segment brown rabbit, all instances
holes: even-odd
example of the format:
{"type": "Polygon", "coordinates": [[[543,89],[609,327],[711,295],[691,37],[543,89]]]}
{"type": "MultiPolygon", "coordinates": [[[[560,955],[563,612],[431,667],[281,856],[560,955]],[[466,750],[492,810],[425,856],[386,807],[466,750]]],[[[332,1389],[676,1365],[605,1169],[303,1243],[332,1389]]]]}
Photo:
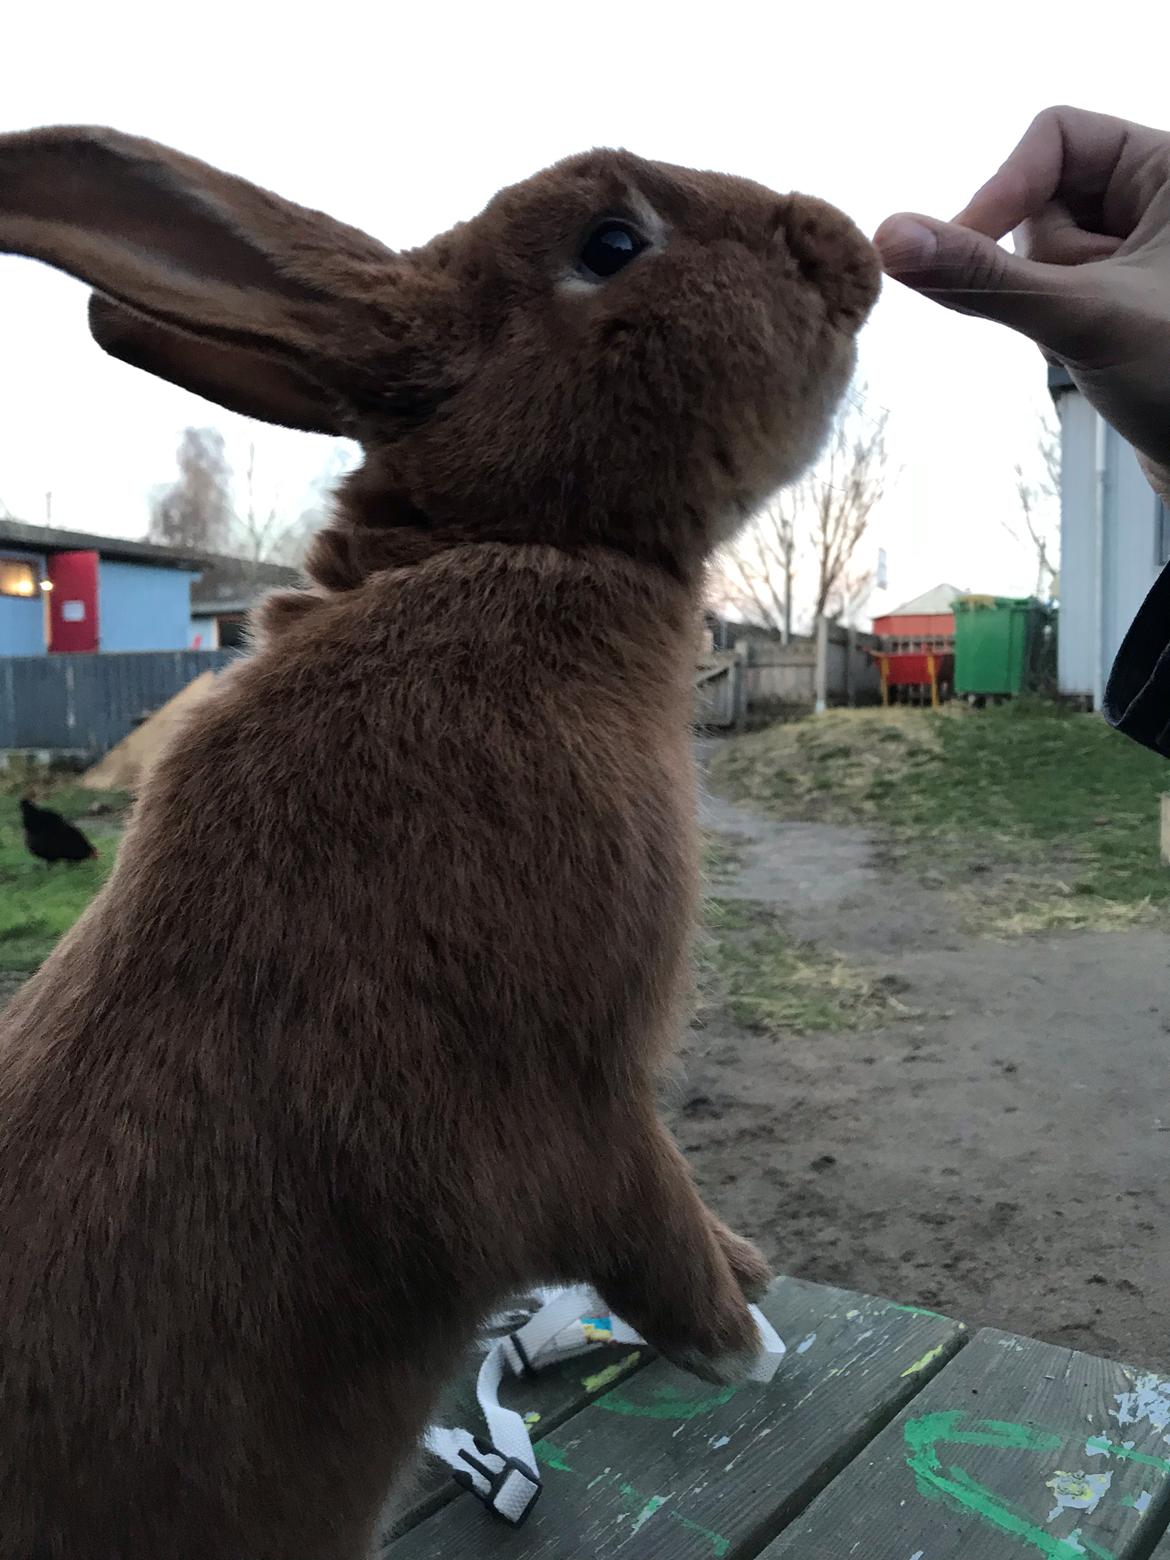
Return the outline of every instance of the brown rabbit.
{"type": "Polygon", "coordinates": [[[704,559],[769,492],[814,455],[854,361],[854,338],[878,290],[875,255],[849,221],[818,201],[606,151],[579,156],[497,196],[479,218],[407,254],[162,147],[101,129],[56,129],[0,137],[0,249],[38,257],[90,283],[93,334],[112,354],[257,418],[355,437],[366,452],[309,558],[310,591],[272,596],[257,613],[255,652],[231,670],[150,778],[104,891],[0,1020],[0,1558],[18,1560],[352,1560],[367,1551],[383,1497],[412,1455],[451,1362],[506,1293],[538,1281],[587,1280],[665,1355],[713,1378],[733,1374],[756,1341],[746,1302],[767,1278],[760,1256],[707,1211],[653,1107],[655,1070],[681,1023],[696,891],[695,787],[687,735],[695,613],[704,559]]]}

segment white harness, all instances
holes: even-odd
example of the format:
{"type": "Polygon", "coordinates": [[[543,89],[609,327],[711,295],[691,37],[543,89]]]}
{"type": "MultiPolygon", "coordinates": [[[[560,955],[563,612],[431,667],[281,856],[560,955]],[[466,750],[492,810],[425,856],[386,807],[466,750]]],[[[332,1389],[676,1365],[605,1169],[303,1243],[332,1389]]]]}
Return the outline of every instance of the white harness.
{"type": "MultiPolygon", "coordinates": [[[[533,1374],[550,1363],[579,1355],[607,1342],[643,1344],[643,1338],[619,1318],[607,1314],[605,1304],[590,1287],[538,1292],[539,1305],[519,1328],[484,1344],[486,1351],[477,1379],[477,1400],[488,1429],[488,1440],[473,1436],[467,1430],[434,1426],[425,1434],[425,1448],[452,1469],[455,1480],[511,1525],[518,1526],[531,1514],[543,1486],[525,1419],[520,1414],[501,1405],[498,1392],[505,1375],[533,1374]]],[[[757,1306],[750,1309],[760,1334],[761,1351],[747,1379],[770,1383],[786,1350],[784,1344],[757,1306]]],[[[495,1326],[506,1325],[507,1318],[497,1320],[495,1326]]]]}

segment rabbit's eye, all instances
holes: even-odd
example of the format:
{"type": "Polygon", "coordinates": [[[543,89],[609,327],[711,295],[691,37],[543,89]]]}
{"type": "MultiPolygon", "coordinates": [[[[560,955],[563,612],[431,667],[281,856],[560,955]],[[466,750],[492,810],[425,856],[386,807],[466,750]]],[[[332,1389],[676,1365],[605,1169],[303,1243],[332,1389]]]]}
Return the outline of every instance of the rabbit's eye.
{"type": "Polygon", "coordinates": [[[609,278],[622,269],[647,247],[646,240],[628,224],[611,219],[600,224],[587,238],[580,253],[581,268],[587,274],[600,279],[609,278]]]}

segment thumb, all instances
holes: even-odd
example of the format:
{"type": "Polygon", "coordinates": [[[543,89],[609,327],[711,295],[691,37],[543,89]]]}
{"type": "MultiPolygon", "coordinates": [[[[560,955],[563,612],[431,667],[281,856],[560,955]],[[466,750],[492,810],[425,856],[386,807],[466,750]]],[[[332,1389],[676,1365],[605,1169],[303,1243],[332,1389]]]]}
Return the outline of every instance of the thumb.
{"type": "Polygon", "coordinates": [[[917,215],[900,214],[885,220],[873,239],[887,273],[917,291],[949,307],[1007,325],[1055,352],[1072,336],[1085,302],[1085,279],[1077,267],[1043,264],[1011,253],[985,235],[960,225],[917,215]]]}

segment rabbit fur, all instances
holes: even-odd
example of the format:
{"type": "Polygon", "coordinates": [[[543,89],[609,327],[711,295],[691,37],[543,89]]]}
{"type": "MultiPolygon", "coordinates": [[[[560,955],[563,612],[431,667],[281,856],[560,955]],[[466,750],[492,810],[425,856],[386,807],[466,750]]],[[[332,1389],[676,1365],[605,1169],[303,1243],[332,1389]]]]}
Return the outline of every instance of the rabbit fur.
{"type": "Polygon", "coordinates": [[[856,336],[878,292],[875,253],[847,219],[818,200],[604,150],[576,156],[496,196],[480,216],[407,253],[166,148],[106,129],[56,128],[0,137],[0,251],[33,256],[88,283],[92,334],[113,355],[254,417],[358,440],[365,455],[308,555],[308,589],[272,595],[255,613],[253,653],[232,666],[149,777],[105,888],[0,1018],[0,1560],[352,1560],[368,1551],[385,1494],[410,1463],[443,1381],[483,1318],[509,1293],[537,1282],[587,1280],[665,1356],[711,1379],[733,1379],[756,1344],[747,1306],[768,1278],[761,1256],[707,1210],[654,1107],[655,1078],[684,1021],[698,872],[689,720],[696,619],[705,562],[769,493],[813,459],[853,368],[856,336]]]}

